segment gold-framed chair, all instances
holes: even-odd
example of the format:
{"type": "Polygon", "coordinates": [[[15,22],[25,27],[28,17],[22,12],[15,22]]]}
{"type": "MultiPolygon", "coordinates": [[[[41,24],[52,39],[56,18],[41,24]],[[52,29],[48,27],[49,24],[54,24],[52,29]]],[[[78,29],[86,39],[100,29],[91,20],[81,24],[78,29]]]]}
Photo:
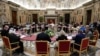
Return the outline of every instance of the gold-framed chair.
{"type": "Polygon", "coordinates": [[[2,36],[2,38],[4,45],[5,50],[6,50],[10,52],[10,56],[12,56],[12,52],[17,49],[20,48],[19,43],[19,42],[10,43],[10,41],[8,37],[4,36],[2,36]],[[13,44],[13,48],[12,46],[13,44]]]}
{"type": "Polygon", "coordinates": [[[89,47],[94,47],[95,51],[96,49],[96,45],[99,38],[99,34],[95,34],[97,35],[93,35],[93,39],[91,40],[89,40],[89,47]]]}
{"type": "Polygon", "coordinates": [[[93,32],[93,40],[98,40],[99,38],[99,34],[98,30],[95,30],[95,32],[93,32]]]}
{"type": "Polygon", "coordinates": [[[48,41],[37,41],[35,42],[36,46],[36,56],[40,56],[38,55],[45,56],[49,56],[49,48],[48,41]]]}
{"type": "Polygon", "coordinates": [[[71,42],[68,40],[62,40],[58,41],[58,47],[56,53],[57,51],[57,56],[64,55],[70,56],[71,52],[70,53],[71,42]]]}
{"type": "Polygon", "coordinates": [[[78,52],[79,54],[79,56],[81,56],[81,53],[85,51],[86,51],[87,54],[87,51],[89,43],[89,38],[83,38],[81,42],[81,44],[73,43],[73,50],[78,52]]]}

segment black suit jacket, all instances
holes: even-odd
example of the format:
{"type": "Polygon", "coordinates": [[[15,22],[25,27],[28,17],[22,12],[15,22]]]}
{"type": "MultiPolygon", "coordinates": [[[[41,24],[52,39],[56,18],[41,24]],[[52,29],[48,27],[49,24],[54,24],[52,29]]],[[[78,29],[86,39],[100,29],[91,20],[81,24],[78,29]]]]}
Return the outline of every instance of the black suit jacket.
{"type": "Polygon", "coordinates": [[[9,30],[1,30],[1,36],[8,36],[8,34],[9,30]]]}
{"type": "Polygon", "coordinates": [[[16,35],[12,33],[8,35],[8,37],[11,43],[18,42],[20,41],[20,36],[16,36],[16,35]]]}
{"type": "Polygon", "coordinates": [[[10,42],[10,43],[19,42],[20,41],[20,37],[15,35],[16,34],[10,33],[12,34],[7,33],[10,31],[6,30],[2,30],[1,32],[1,36],[5,36],[9,38],[10,42]]]}
{"type": "Polygon", "coordinates": [[[45,33],[43,32],[39,34],[38,33],[36,40],[45,40],[51,42],[51,41],[50,37],[45,33]]]}

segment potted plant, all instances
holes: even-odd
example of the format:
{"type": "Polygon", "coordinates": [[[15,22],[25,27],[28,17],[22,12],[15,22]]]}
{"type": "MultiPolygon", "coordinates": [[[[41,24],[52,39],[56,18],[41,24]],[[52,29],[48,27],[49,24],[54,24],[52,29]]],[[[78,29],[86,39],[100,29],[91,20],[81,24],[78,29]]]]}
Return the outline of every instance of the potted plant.
{"type": "Polygon", "coordinates": [[[41,15],[39,18],[40,23],[41,22],[45,21],[44,20],[44,19],[41,15]]]}

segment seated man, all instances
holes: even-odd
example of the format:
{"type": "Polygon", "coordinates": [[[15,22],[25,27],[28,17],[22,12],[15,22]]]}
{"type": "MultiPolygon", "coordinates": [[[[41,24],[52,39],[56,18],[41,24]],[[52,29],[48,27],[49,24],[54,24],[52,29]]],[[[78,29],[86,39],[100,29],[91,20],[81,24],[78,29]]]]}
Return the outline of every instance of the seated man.
{"type": "Polygon", "coordinates": [[[48,36],[45,32],[44,34],[45,29],[42,29],[42,32],[38,34],[36,40],[45,40],[51,42],[51,40],[49,36],[49,34],[48,36]]]}
{"type": "Polygon", "coordinates": [[[84,34],[86,30],[86,27],[82,25],[79,30],[83,32],[84,34]]]}
{"type": "MultiPolygon", "coordinates": [[[[11,43],[18,42],[19,42],[19,44],[20,48],[16,50],[16,54],[17,53],[21,55],[25,55],[24,52],[24,50],[23,43],[21,42],[19,37],[12,33],[9,34],[8,31],[9,33],[9,26],[8,25],[4,25],[3,28],[3,30],[1,32],[1,36],[7,36],[9,39],[11,43]]],[[[12,45],[13,48],[15,45],[12,45]]]]}
{"type": "Polygon", "coordinates": [[[80,30],[79,29],[78,33],[74,39],[75,41],[75,43],[80,44],[81,44],[82,39],[85,38],[85,34],[82,34],[84,33],[80,30]]]}
{"type": "MultiPolygon", "coordinates": [[[[79,30],[78,33],[74,39],[76,44],[79,44],[80,45],[83,38],[85,38],[85,34],[83,34],[83,32],[79,30]]],[[[80,46],[74,45],[74,48],[79,49],[80,46]]]]}

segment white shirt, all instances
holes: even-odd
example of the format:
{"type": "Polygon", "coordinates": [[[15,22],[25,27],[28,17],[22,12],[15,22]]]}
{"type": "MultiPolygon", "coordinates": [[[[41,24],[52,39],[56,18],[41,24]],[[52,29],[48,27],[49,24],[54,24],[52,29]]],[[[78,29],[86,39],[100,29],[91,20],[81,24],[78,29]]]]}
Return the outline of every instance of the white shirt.
{"type": "Polygon", "coordinates": [[[15,33],[17,31],[13,28],[10,28],[9,33],[15,33]]]}
{"type": "Polygon", "coordinates": [[[27,31],[29,28],[30,30],[30,25],[28,23],[26,26],[27,31]]]}

